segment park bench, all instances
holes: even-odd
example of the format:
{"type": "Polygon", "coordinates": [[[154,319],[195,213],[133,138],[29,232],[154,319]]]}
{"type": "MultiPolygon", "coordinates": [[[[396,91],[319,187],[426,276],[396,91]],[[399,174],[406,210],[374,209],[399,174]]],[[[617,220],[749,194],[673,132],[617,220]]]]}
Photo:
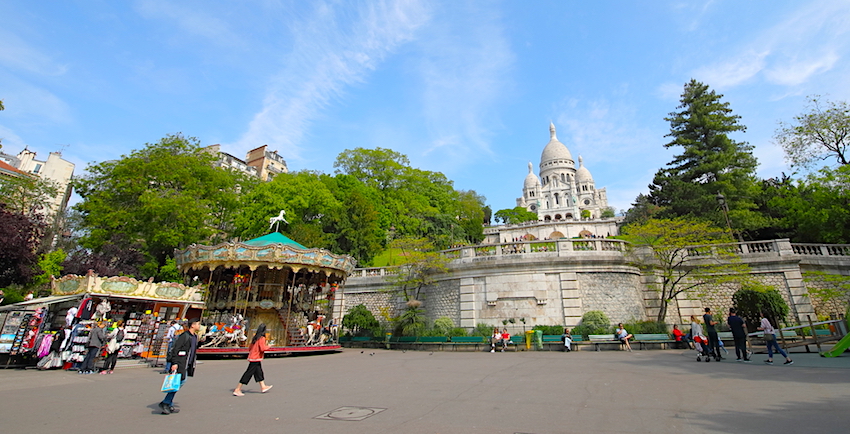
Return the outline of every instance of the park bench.
{"type": "Polygon", "coordinates": [[[600,345],[607,344],[615,344],[619,346],[623,346],[619,339],[614,339],[613,334],[601,334],[603,335],[595,334],[597,335],[592,334],[588,336],[589,342],[595,346],[595,351],[600,351],[600,345]]]}
{"type": "Polygon", "coordinates": [[[394,336],[389,338],[388,343],[388,349],[412,349],[417,341],[418,337],[414,336],[404,336],[398,337],[394,336]]]}
{"type": "Polygon", "coordinates": [[[445,343],[446,344],[449,339],[445,336],[432,336],[428,337],[420,337],[417,341],[419,348],[423,350],[428,349],[432,349],[437,346],[441,352],[445,343]]]}
{"type": "Polygon", "coordinates": [[[555,346],[555,350],[564,351],[564,346],[563,342],[562,335],[542,335],[542,342],[544,347],[551,351],[555,346]]]}
{"type": "Polygon", "coordinates": [[[450,345],[454,350],[459,346],[474,346],[475,350],[478,350],[479,346],[484,344],[488,344],[489,349],[489,345],[483,336],[463,336],[461,337],[450,337],[450,342],[446,343],[446,345],[450,345]]]}
{"type": "Polygon", "coordinates": [[[662,349],[666,348],[668,344],[677,342],[665,333],[661,334],[634,334],[633,342],[638,343],[639,345],[639,349],[645,349],[646,344],[659,344],[662,349]]]}

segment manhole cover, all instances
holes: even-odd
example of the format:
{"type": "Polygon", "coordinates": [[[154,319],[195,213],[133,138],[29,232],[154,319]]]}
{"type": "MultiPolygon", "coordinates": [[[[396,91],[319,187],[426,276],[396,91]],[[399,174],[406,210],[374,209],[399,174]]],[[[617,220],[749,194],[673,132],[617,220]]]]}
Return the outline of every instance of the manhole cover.
{"type": "Polygon", "coordinates": [[[361,407],[345,406],[339,408],[315,417],[315,419],[332,420],[360,421],[386,410],[385,408],[361,407]]]}

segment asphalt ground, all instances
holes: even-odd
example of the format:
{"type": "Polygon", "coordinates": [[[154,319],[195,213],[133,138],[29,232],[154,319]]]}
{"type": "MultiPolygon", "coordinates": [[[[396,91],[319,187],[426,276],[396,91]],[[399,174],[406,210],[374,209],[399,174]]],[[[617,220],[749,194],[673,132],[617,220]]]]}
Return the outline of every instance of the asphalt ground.
{"type": "Polygon", "coordinates": [[[781,355],[771,367],[762,363],[765,355],[755,355],[752,365],[730,361],[695,362],[695,352],[681,350],[544,352],[444,352],[347,349],[337,354],[274,358],[263,361],[267,383],[275,387],[263,395],[254,382],[245,387],[245,397],[232,397],[232,391],[248,363],[243,359],[205,360],[175,398],[179,414],[161,415],[157,406],[163,395],[159,390],[163,376],[152,368],[121,368],[111,375],[81,375],[67,371],[0,370],[0,433],[15,433],[333,433],[767,433],[810,432],[841,433],[850,431],[850,354],[828,360],[813,353],[792,353],[795,365],[783,366],[781,355]]]}

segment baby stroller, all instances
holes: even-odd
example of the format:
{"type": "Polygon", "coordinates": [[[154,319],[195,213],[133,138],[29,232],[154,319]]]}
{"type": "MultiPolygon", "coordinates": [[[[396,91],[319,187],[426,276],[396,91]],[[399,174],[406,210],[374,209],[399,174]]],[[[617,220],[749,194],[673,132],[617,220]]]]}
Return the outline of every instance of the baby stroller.
{"type": "Polygon", "coordinates": [[[704,358],[706,362],[710,362],[713,355],[711,353],[708,340],[705,336],[701,335],[696,335],[693,339],[697,356],[696,361],[700,362],[704,358]]]}

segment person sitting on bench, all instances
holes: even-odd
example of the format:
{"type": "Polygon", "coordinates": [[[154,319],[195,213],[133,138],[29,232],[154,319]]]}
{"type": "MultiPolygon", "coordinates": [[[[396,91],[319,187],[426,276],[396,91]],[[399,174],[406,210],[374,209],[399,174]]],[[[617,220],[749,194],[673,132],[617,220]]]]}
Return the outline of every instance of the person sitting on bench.
{"type": "Polygon", "coordinates": [[[629,339],[633,339],[633,335],[628,333],[625,329],[623,324],[620,323],[615,333],[616,336],[619,341],[624,344],[629,352],[633,351],[630,346],[629,339]]]}

